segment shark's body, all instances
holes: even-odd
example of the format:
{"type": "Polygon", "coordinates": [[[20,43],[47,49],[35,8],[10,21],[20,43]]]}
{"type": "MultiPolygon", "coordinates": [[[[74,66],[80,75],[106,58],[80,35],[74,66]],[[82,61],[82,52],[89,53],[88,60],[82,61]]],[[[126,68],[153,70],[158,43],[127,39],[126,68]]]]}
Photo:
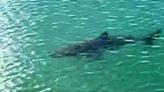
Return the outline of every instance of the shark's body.
{"type": "Polygon", "coordinates": [[[139,38],[135,38],[131,36],[109,36],[107,32],[103,32],[100,36],[92,40],[87,41],[82,43],[75,44],[67,47],[56,50],[49,55],[52,57],[57,58],[67,56],[80,56],[91,57],[95,57],[93,58],[101,56],[103,51],[106,49],[110,50],[114,50],[121,46],[125,45],[126,44],[135,43],[139,41],[143,41],[144,43],[148,45],[152,45],[153,44],[153,40],[157,37],[159,37],[159,33],[161,33],[161,29],[160,29],[155,32],[145,36],[146,37],[139,38]]]}

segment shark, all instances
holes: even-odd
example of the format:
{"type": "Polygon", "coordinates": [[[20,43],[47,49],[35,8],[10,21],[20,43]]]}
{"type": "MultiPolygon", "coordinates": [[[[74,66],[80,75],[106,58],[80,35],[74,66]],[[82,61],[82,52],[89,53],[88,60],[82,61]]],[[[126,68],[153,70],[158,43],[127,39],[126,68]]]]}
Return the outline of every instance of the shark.
{"type": "Polygon", "coordinates": [[[155,40],[159,37],[161,36],[159,35],[162,31],[162,29],[161,29],[156,30],[156,31],[146,35],[146,36],[140,38],[136,37],[131,36],[133,35],[123,36],[112,36],[107,33],[109,32],[104,32],[102,33],[97,37],[93,39],[79,43],[74,44],[55,50],[51,53],[48,55],[54,58],[68,57],[79,56],[85,57],[88,58],[96,58],[100,57],[105,50],[117,50],[118,48],[127,44],[133,44],[141,41],[146,45],[153,45],[155,40]]]}

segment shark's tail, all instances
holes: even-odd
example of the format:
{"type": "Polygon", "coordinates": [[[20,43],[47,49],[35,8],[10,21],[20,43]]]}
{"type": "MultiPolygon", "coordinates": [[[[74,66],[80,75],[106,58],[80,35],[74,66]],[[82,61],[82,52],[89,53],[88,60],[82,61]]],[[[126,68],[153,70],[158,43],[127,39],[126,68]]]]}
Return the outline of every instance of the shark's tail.
{"type": "Polygon", "coordinates": [[[158,30],[150,34],[143,38],[144,41],[146,45],[153,45],[153,41],[159,37],[160,37],[160,33],[162,32],[162,29],[158,29],[158,30]]]}

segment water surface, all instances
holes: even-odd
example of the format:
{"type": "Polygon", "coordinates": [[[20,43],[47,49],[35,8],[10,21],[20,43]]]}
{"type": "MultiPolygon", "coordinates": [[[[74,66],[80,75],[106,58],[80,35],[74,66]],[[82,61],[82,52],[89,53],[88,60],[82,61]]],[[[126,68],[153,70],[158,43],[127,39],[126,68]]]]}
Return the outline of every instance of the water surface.
{"type": "Polygon", "coordinates": [[[44,0],[0,0],[0,91],[3,92],[164,92],[164,67],[163,63],[164,55],[164,33],[162,33],[160,38],[156,41],[154,46],[147,46],[139,43],[134,45],[128,45],[123,47],[118,50],[118,53],[110,53],[109,51],[105,52],[102,60],[92,60],[88,61],[84,59],[74,58],[66,58],[54,59],[47,56],[49,52],[66,45],[97,37],[101,33],[105,31],[112,35],[132,35],[136,37],[141,37],[147,34],[155,31],[160,28],[163,28],[164,14],[164,0],[85,0],[50,0],[52,1],[44,0]]]}

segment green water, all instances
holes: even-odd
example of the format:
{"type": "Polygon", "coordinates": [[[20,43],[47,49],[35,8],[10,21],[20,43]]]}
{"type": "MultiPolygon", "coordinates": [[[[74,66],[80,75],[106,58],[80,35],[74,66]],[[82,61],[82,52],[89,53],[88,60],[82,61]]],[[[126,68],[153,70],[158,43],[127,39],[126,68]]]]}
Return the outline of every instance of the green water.
{"type": "Polygon", "coordinates": [[[0,92],[164,92],[164,49],[163,51],[164,43],[164,33],[162,33],[160,38],[156,41],[154,46],[146,46],[142,44],[128,45],[123,47],[118,50],[118,53],[111,53],[108,51],[104,53],[102,59],[98,60],[90,60],[80,59],[75,57],[55,59],[47,56],[49,52],[53,51],[53,50],[72,43],[80,42],[87,39],[91,39],[96,37],[101,33],[105,31],[112,35],[132,35],[137,37],[141,37],[160,28],[163,28],[164,18],[164,0],[89,0],[0,0],[0,92]]]}

